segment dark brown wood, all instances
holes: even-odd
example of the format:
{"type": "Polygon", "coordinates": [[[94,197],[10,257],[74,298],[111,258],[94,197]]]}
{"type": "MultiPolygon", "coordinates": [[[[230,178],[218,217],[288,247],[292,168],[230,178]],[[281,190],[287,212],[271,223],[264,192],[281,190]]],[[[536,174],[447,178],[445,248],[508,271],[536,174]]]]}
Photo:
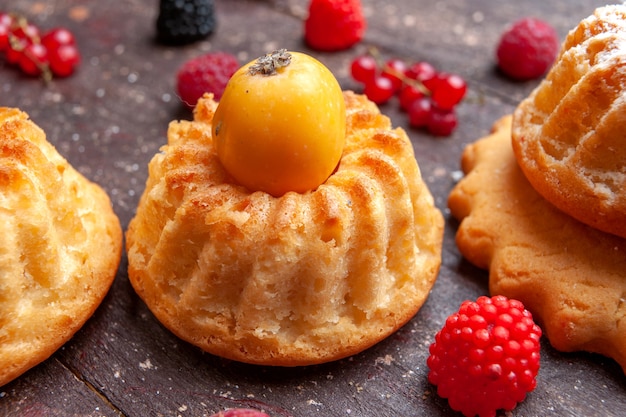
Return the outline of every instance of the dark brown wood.
{"type": "MultiPolygon", "coordinates": [[[[47,132],[48,138],[77,169],[106,189],[125,228],[132,217],[147,176],[147,162],[165,141],[168,121],[191,116],[175,97],[175,72],[185,60],[204,52],[222,50],[236,54],[242,63],[277,47],[310,52],[332,69],[345,89],[359,89],[348,76],[348,62],[369,47],[376,47],[386,57],[430,61],[440,69],[461,74],[470,84],[468,96],[459,108],[460,126],[452,137],[438,139],[408,127],[406,115],[398,111],[395,102],[381,107],[396,125],[408,129],[422,172],[447,219],[442,271],[427,302],[415,318],[394,335],[370,349],[351,358],[323,365],[291,369],[251,366],[216,358],[178,339],[158,323],[129,285],[124,256],[112,289],[91,320],[66,345],[45,362],[0,389],[0,416],[206,416],[228,407],[261,408],[273,416],[385,416],[454,415],[426,380],[428,347],[438,329],[462,301],[487,293],[487,275],[462,259],[453,241],[457,223],[447,215],[446,198],[453,184],[463,146],[486,134],[495,120],[508,113],[537,83],[515,83],[498,75],[493,58],[496,43],[506,24],[526,15],[540,16],[554,25],[562,36],[604,1],[566,0],[502,2],[498,0],[448,1],[404,0],[395,1],[363,0],[369,22],[366,40],[351,50],[335,53],[315,53],[302,44],[302,19],[308,1],[286,0],[265,1],[217,0],[219,26],[209,40],[185,47],[162,47],[154,42],[157,1],[77,1],[1,0],[0,10],[19,11],[42,27],[67,26],[77,35],[84,62],[76,75],[47,84],[24,76],[0,60],[0,105],[22,108],[47,132]]],[[[538,386],[510,415],[529,416],[612,416],[626,410],[626,378],[615,361],[588,353],[557,353],[544,338],[538,386]]]]}

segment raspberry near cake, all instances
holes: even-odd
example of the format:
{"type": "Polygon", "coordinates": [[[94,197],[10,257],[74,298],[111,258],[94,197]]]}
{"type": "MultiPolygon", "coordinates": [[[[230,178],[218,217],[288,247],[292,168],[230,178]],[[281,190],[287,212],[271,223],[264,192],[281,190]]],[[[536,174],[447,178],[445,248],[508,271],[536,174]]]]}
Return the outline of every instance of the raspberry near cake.
{"type": "Polygon", "coordinates": [[[212,134],[216,104],[209,95],[200,100],[194,112],[194,121],[171,122],[168,133],[168,144],[151,160],[146,188],[127,233],[130,282],[158,319],[176,335],[212,354],[248,363],[284,366],[310,365],[338,359],[360,352],[391,334],[415,315],[427,297],[437,275],[441,261],[443,218],[421,176],[410,141],[402,129],[392,129],[389,120],[366,97],[345,91],[345,145],[339,163],[327,179],[315,189],[302,192],[289,191],[277,197],[263,191],[252,192],[235,181],[220,162],[212,134]]]}
{"type": "Polygon", "coordinates": [[[0,108],[0,234],[2,238],[0,242],[0,387],[46,359],[74,335],[94,312],[106,294],[115,277],[121,256],[122,232],[119,221],[104,190],[84,177],[67,162],[46,139],[44,132],[29,119],[25,112],[13,108],[0,108]]]}
{"type": "Polygon", "coordinates": [[[606,232],[626,238],[626,5],[613,5],[596,9],[593,15],[585,19],[569,33],[563,44],[558,59],[544,80],[515,110],[512,130],[513,148],[520,166],[535,189],[545,198],[560,209],[583,222],[606,232]]]}

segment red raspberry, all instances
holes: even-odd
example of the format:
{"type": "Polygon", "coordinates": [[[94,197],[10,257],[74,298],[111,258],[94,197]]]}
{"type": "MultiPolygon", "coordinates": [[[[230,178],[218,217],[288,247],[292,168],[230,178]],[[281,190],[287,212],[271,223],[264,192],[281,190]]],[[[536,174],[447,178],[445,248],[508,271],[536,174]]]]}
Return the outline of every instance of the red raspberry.
{"type": "Polygon", "coordinates": [[[544,21],[534,18],[524,18],[514,23],[508,30],[503,33],[496,51],[498,65],[505,74],[517,80],[528,80],[540,77],[545,74],[555,60],[560,47],[558,35],[554,28],[544,21]]]}
{"type": "Polygon", "coordinates": [[[536,377],[540,364],[540,345],[541,329],[534,323],[531,313],[525,309],[521,302],[501,296],[488,297],[484,296],[478,298],[476,302],[466,301],[461,305],[458,312],[450,316],[430,347],[430,355],[427,361],[430,371],[428,376],[429,382],[437,386],[438,395],[447,399],[451,408],[468,416],[494,417],[498,409],[511,410],[536,386],[536,377]]]}
{"type": "Polygon", "coordinates": [[[305,21],[304,32],[305,41],[312,48],[321,51],[334,51],[346,49],[359,42],[363,37],[366,27],[366,21],[363,14],[360,0],[311,0],[309,7],[309,15],[305,21]]]}
{"type": "Polygon", "coordinates": [[[223,93],[227,83],[240,66],[236,57],[228,53],[222,52],[216,52],[203,55],[189,60],[182,65],[177,74],[177,91],[182,101],[189,107],[194,107],[200,97],[206,92],[214,94],[215,100],[219,100],[223,93]]]}
{"type": "Polygon", "coordinates": [[[250,409],[230,409],[225,411],[221,411],[209,417],[271,417],[267,414],[256,410],[250,409]]]}

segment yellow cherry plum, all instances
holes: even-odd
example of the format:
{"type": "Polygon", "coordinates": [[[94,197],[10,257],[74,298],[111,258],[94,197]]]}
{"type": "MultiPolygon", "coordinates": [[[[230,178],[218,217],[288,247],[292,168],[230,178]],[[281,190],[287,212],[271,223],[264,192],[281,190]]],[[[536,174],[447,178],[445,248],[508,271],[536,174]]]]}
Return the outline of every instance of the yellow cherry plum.
{"type": "Polygon", "coordinates": [[[345,105],[341,87],[331,71],[315,58],[301,52],[289,52],[283,49],[263,56],[243,66],[231,77],[220,100],[213,119],[212,133],[218,156],[226,171],[239,183],[252,191],[264,191],[277,197],[291,191],[302,193],[315,189],[331,175],[340,160],[345,142],[346,126],[345,105]]]}

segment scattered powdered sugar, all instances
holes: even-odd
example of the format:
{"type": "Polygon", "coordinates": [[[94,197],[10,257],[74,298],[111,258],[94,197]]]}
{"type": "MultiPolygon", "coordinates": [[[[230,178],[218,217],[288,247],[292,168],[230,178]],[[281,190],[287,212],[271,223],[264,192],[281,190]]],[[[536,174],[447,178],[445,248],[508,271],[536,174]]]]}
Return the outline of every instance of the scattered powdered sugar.
{"type": "Polygon", "coordinates": [[[155,369],[157,368],[151,363],[150,358],[147,358],[144,362],[140,362],[139,365],[140,368],[144,370],[155,369]]]}

